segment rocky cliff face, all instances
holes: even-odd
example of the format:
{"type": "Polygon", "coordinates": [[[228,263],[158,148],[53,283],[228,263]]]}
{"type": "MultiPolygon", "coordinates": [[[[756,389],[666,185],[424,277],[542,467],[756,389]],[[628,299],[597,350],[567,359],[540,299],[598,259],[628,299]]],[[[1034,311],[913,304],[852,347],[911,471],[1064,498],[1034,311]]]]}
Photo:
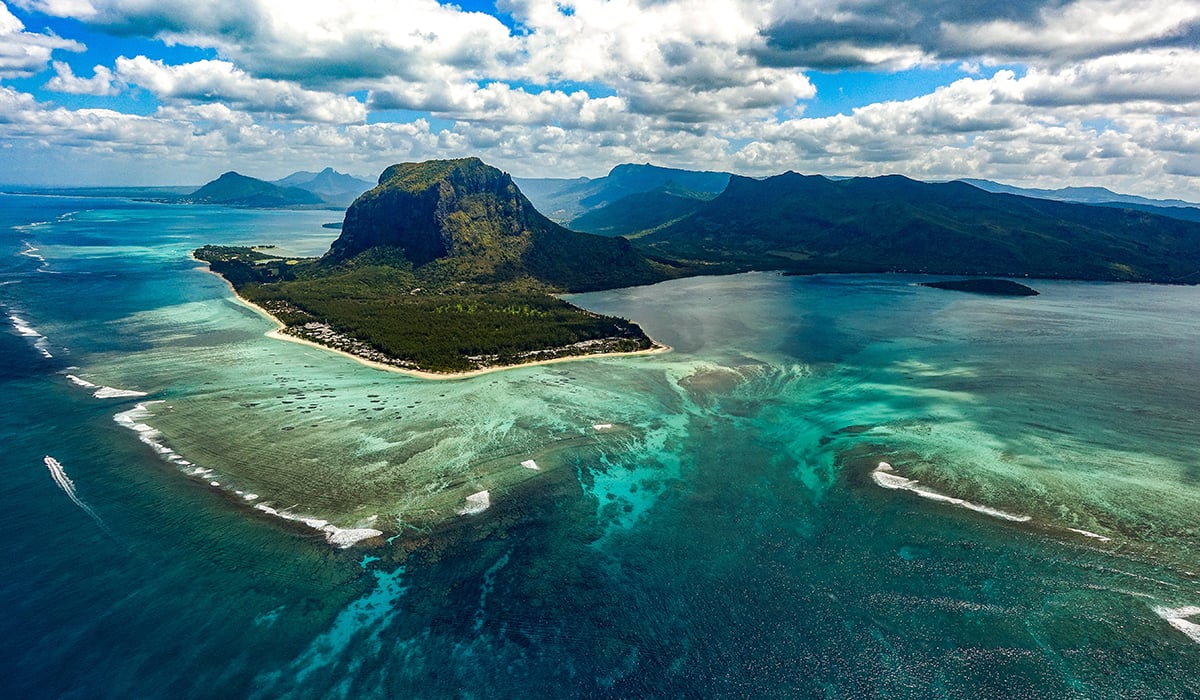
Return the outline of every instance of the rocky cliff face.
{"type": "Polygon", "coordinates": [[[416,269],[435,263],[457,278],[492,283],[527,276],[563,289],[580,290],[642,284],[662,279],[662,274],[623,239],[608,239],[566,230],[540,214],[507,175],[475,158],[392,165],[381,174],[378,186],[360,196],[347,210],[340,235],[324,258],[338,263],[376,247],[399,248],[416,269]]]}
{"type": "Polygon", "coordinates": [[[491,246],[510,248],[522,246],[530,230],[543,224],[540,216],[507,175],[475,158],[392,165],[381,174],[378,186],[358,198],[347,210],[341,235],[330,249],[329,256],[343,260],[375,246],[399,247],[416,267],[440,258],[471,253],[474,249],[491,246]]]}

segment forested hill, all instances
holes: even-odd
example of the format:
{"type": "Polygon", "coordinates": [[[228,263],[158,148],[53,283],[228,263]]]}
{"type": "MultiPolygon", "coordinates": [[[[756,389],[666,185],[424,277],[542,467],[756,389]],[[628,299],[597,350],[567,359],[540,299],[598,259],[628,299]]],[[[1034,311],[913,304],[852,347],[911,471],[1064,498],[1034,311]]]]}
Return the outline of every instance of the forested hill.
{"type": "Polygon", "coordinates": [[[710,263],[725,269],[782,269],[800,272],[868,272],[893,271],[1178,283],[1200,283],[1200,224],[1147,213],[990,193],[961,182],[923,183],[900,176],[838,180],[788,173],[760,180],[735,176],[723,193],[687,218],[636,239],[639,248],[654,255],[710,263]]]}
{"type": "Polygon", "coordinates": [[[251,207],[283,207],[299,205],[319,205],[325,203],[317,194],[295,187],[285,187],[230,171],[203,186],[184,199],[195,203],[216,204],[251,207]]]}

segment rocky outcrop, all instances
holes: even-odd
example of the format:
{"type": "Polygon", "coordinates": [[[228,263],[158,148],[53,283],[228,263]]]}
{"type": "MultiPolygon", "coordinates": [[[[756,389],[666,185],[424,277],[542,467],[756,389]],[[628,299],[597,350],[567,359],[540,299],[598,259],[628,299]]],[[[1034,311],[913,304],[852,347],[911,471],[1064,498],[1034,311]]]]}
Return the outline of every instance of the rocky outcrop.
{"type": "Polygon", "coordinates": [[[416,269],[435,263],[447,268],[452,277],[473,281],[492,282],[529,277],[562,289],[574,291],[641,284],[662,280],[664,274],[623,239],[607,238],[574,232],[560,227],[538,212],[507,174],[475,158],[396,164],[384,170],[376,187],[360,196],[347,210],[340,235],[324,258],[327,262],[340,263],[375,248],[399,249],[416,269]]]}

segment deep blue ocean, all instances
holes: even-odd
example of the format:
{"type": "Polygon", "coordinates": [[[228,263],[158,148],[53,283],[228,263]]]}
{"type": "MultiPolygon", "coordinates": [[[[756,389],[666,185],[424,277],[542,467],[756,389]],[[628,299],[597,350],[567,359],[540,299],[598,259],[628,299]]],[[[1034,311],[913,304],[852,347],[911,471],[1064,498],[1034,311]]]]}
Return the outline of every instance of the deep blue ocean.
{"type": "Polygon", "coordinates": [[[588,359],[434,382],[373,369],[332,353],[266,337],[273,326],[188,256],[199,244],[271,244],[280,255],[319,255],[336,236],[334,211],[257,211],[103,198],[0,195],[0,471],[0,514],[6,545],[0,561],[0,697],[10,698],[564,698],[1200,698],[1200,288],[1028,280],[1042,295],[1017,300],[916,287],[925,278],[893,275],[792,277],[755,273],[572,296],[574,304],[634,319],[672,352],[644,357],[588,359]],[[330,532],[367,530],[384,533],[340,549],[330,532]]]}

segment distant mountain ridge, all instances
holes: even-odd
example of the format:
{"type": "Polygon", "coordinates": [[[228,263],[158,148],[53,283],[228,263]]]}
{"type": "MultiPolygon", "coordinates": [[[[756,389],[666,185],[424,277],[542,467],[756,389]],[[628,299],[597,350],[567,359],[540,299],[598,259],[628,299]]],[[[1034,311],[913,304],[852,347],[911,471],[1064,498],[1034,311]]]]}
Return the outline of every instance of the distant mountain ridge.
{"type": "Polygon", "coordinates": [[[314,193],[295,187],[284,187],[268,182],[229,171],[186,196],[183,201],[199,203],[254,207],[273,207],[323,204],[324,200],[314,193]]]}
{"type": "Polygon", "coordinates": [[[652,255],[721,266],[730,271],[745,269],[780,269],[801,272],[878,272],[893,271],[1180,283],[1200,283],[1200,224],[1134,211],[992,193],[963,182],[923,183],[901,176],[833,180],[823,177],[788,173],[760,180],[734,176],[722,194],[681,221],[635,239],[639,248],[652,255]]]}
{"type": "Polygon", "coordinates": [[[677,196],[689,196],[699,198],[709,198],[723,191],[731,177],[731,173],[683,170],[644,164],[623,164],[615,167],[604,177],[592,179],[585,178],[557,180],[553,179],[514,179],[539,210],[554,222],[571,227],[572,222],[587,213],[611,205],[628,196],[662,190],[677,196]]]}
{"type": "Polygon", "coordinates": [[[963,179],[958,180],[992,193],[1004,193],[1042,199],[1089,204],[1100,206],[1136,209],[1188,221],[1200,221],[1200,204],[1176,199],[1154,199],[1136,195],[1120,194],[1103,187],[1067,187],[1054,189],[1023,188],[981,179],[963,179]]]}
{"type": "Polygon", "coordinates": [[[675,188],[669,186],[652,191],[630,194],[602,207],[588,211],[569,222],[569,227],[573,230],[607,236],[628,236],[655,229],[679,220],[698,211],[712,197],[702,197],[694,193],[678,194],[675,188]]]}
{"type": "Polygon", "coordinates": [[[228,171],[180,200],[186,202],[217,204],[252,207],[276,207],[325,205],[341,208],[346,206],[361,193],[372,187],[373,183],[344,174],[327,167],[319,172],[298,171],[282,179],[271,182],[243,175],[234,171],[228,171]]]}
{"type": "Polygon", "coordinates": [[[375,186],[373,182],[335,171],[331,166],[319,172],[297,171],[284,178],[274,181],[273,184],[283,187],[295,187],[314,193],[330,204],[337,204],[341,206],[347,206],[359,195],[375,186]]]}

